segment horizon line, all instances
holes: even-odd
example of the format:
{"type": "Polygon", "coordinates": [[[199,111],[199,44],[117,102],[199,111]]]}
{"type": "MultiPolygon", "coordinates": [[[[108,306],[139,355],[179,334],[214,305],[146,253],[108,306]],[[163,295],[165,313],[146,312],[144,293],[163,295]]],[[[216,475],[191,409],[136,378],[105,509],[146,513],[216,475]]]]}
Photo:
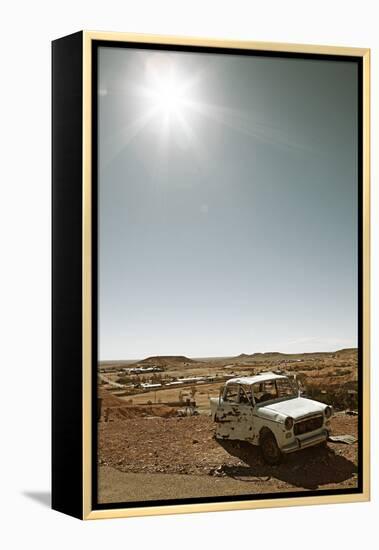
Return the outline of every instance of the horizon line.
{"type": "Polygon", "coordinates": [[[339,348],[335,350],[331,351],[322,351],[300,352],[290,352],[290,353],[278,351],[255,352],[251,353],[245,353],[243,352],[237,355],[222,355],[210,356],[212,355],[204,356],[190,356],[182,354],[174,354],[170,355],[166,354],[156,355],[149,355],[142,358],[120,359],[99,359],[98,362],[106,362],[137,361],[142,361],[150,358],[175,357],[183,357],[189,359],[207,359],[230,358],[237,358],[243,355],[247,356],[260,355],[276,354],[285,355],[298,355],[327,354],[331,354],[336,353],[347,350],[354,350],[358,351],[358,346],[353,347],[339,348]]]}

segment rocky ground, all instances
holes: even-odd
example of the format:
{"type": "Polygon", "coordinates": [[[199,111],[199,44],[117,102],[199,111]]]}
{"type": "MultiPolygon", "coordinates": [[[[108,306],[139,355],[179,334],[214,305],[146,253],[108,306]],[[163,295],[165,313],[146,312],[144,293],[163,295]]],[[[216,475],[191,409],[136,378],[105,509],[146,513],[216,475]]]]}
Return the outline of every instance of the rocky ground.
{"type": "MultiPolygon", "coordinates": [[[[214,439],[214,425],[209,417],[199,416],[197,417],[173,417],[165,418],[155,417],[129,418],[99,423],[99,465],[100,491],[106,480],[104,476],[116,475],[113,470],[129,474],[146,474],[150,480],[156,474],[169,481],[171,475],[180,480],[180,475],[196,478],[196,488],[202,477],[207,476],[206,486],[218,479],[228,480],[227,494],[237,494],[303,490],[309,490],[339,488],[351,488],[357,485],[357,470],[358,444],[349,445],[329,442],[326,448],[315,447],[286,456],[279,466],[269,466],[264,463],[257,448],[243,443],[223,441],[219,442],[214,439]],[[247,490],[246,482],[250,482],[247,490]]],[[[334,435],[341,434],[357,435],[357,417],[340,413],[332,419],[332,431],[334,435]]],[[[160,494],[164,496],[164,484],[160,481],[160,494]]],[[[133,500],[132,495],[124,495],[121,500],[133,500]]],[[[99,498],[107,502],[107,496],[99,494],[99,498]]],[[[125,490],[133,485],[130,478],[125,490]]]]}

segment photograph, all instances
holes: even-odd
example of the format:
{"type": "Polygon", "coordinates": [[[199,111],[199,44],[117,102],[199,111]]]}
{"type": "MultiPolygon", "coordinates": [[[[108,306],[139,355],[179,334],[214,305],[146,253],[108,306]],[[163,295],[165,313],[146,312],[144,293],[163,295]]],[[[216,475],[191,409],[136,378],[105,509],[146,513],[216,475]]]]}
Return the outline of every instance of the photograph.
{"type": "Polygon", "coordinates": [[[93,329],[95,454],[94,499],[98,507],[232,501],[324,494],[330,495],[362,493],[362,91],[362,65],[358,57],[219,48],[97,41],[92,51],[94,72],[92,84],[94,167],[94,259],[97,320],[93,329]]]}

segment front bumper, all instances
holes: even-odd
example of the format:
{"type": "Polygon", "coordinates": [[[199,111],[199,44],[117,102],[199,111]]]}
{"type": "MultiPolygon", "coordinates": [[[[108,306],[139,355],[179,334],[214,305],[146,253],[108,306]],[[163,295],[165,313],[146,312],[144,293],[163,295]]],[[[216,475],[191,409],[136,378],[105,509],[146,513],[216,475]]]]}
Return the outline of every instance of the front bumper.
{"type": "Polygon", "coordinates": [[[316,434],[307,437],[301,438],[297,437],[287,445],[282,448],[282,452],[286,454],[297,451],[302,449],[320,444],[327,440],[329,434],[327,430],[323,429],[322,431],[316,434]]]}

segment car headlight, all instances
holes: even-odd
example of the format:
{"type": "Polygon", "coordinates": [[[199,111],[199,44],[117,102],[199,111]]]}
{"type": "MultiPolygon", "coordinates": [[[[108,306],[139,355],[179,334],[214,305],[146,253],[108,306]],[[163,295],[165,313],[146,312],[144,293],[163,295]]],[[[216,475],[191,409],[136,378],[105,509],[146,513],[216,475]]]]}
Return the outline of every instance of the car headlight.
{"type": "Polygon", "coordinates": [[[284,423],[285,429],[287,430],[291,430],[293,426],[294,422],[292,417],[287,417],[284,423]]]}
{"type": "Polygon", "coordinates": [[[329,406],[327,406],[324,411],[325,416],[327,419],[331,417],[332,415],[332,408],[329,406]]]}

